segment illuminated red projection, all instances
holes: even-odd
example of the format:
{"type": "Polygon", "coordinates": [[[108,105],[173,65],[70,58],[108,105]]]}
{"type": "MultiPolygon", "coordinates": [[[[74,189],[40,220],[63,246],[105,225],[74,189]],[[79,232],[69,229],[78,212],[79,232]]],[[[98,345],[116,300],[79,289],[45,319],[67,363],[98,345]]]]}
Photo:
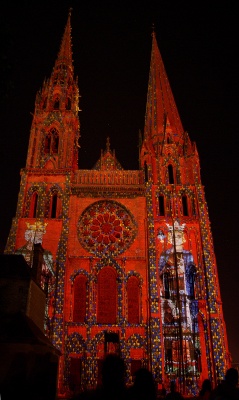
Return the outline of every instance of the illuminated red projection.
{"type": "Polygon", "coordinates": [[[61,354],[57,383],[58,397],[71,398],[77,390],[98,386],[103,358],[110,352],[119,353],[125,360],[127,385],[132,381],[132,375],[140,365],[151,369],[158,387],[168,387],[170,380],[177,380],[179,389],[187,396],[197,395],[203,379],[208,378],[214,383],[223,378],[230,361],[211,230],[204,190],[200,176],[200,163],[196,146],[183,129],[158,47],[155,33],[153,33],[144,133],[140,147],[140,166],[138,170],[124,170],[111,149],[109,137],[94,167],[90,170],[78,169],[78,150],[80,134],[79,107],[79,91],[72,60],[71,27],[69,15],[58,55],[50,78],[44,81],[41,91],[37,94],[30,135],[26,166],[21,172],[21,183],[16,216],[13,220],[5,252],[23,254],[31,268],[36,244],[42,251],[39,266],[39,281],[46,293],[45,332],[61,354]]]}

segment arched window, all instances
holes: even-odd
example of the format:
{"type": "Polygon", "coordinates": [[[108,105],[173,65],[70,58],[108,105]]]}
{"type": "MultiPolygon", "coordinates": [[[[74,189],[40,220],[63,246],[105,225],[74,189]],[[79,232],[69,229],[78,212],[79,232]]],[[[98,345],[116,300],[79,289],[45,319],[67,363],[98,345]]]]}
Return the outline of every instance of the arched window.
{"type": "Polygon", "coordinates": [[[58,153],[59,141],[59,136],[58,131],[54,128],[52,128],[47,134],[45,138],[44,151],[45,154],[56,154],[58,153]]]}
{"type": "Polygon", "coordinates": [[[50,209],[50,213],[49,217],[52,218],[60,218],[61,214],[61,200],[58,196],[57,192],[54,192],[51,198],[50,209]]]}
{"type": "Polygon", "coordinates": [[[58,153],[59,137],[58,133],[54,128],[52,131],[52,152],[53,154],[57,154],[58,153]]]}
{"type": "Polygon", "coordinates": [[[59,104],[60,106],[59,97],[56,97],[54,101],[53,109],[55,110],[59,110],[59,104]]]}
{"type": "Polygon", "coordinates": [[[159,214],[160,216],[164,216],[165,214],[165,208],[164,199],[164,195],[162,195],[160,194],[158,198],[159,210],[159,214]]]}
{"type": "Polygon", "coordinates": [[[128,281],[127,286],[128,309],[128,322],[132,324],[139,324],[140,320],[140,293],[139,280],[136,276],[131,276],[128,281]]]}
{"type": "Polygon", "coordinates": [[[148,167],[146,161],[144,163],[144,168],[145,182],[148,182],[148,167]]]}
{"type": "Polygon", "coordinates": [[[99,272],[98,279],[98,300],[97,315],[97,319],[98,323],[107,324],[116,324],[117,300],[117,292],[116,277],[116,273],[114,269],[110,267],[105,267],[99,272]]]}
{"type": "Polygon", "coordinates": [[[79,275],[75,278],[74,285],[74,292],[73,311],[73,321],[76,322],[83,323],[85,322],[86,314],[86,303],[87,289],[86,285],[87,283],[87,279],[85,275],[79,275]]]}
{"type": "Polygon", "coordinates": [[[168,178],[169,184],[174,184],[174,174],[173,167],[170,163],[168,166],[168,178]]]}
{"type": "Polygon", "coordinates": [[[36,218],[37,216],[37,211],[38,197],[38,193],[36,192],[35,191],[32,195],[30,207],[29,216],[31,218],[36,218]]]}
{"type": "Polygon", "coordinates": [[[51,210],[50,217],[52,218],[56,218],[57,202],[57,193],[54,193],[51,200],[51,210]]]}
{"type": "Polygon", "coordinates": [[[51,134],[50,132],[46,135],[45,139],[45,143],[44,150],[45,154],[49,154],[50,153],[51,145],[51,134]]]}
{"type": "Polygon", "coordinates": [[[188,209],[188,199],[186,195],[184,195],[186,194],[182,195],[182,208],[183,216],[189,216],[188,209]]]}

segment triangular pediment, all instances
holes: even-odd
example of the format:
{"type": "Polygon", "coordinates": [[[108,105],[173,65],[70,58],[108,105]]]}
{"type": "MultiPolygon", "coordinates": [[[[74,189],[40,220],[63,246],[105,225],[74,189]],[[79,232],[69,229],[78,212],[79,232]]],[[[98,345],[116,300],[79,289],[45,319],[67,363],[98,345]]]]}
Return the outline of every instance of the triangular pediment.
{"type": "Polygon", "coordinates": [[[104,170],[108,171],[117,170],[123,170],[122,166],[121,165],[118,161],[115,155],[115,151],[110,149],[110,145],[109,138],[107,138],[106,147],[105,151],[101,150],[101,156],[100,158],[92,169],[97,170],[104,170]]]}

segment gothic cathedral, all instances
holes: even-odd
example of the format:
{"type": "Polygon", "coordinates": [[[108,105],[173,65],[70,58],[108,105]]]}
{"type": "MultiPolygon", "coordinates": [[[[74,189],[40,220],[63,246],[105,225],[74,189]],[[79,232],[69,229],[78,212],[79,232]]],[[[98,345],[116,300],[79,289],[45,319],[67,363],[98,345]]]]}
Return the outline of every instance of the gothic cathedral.
{"type": "Polygon", "coordinates": [[[79,106],[79,89],[74,74],[71,45],[71,23],[69,14],[58,55],[51,75],[37,94],[30,136],[26,166],[21,171],[21,180],[16,213],[5,249],[6,254],[22,253],[31,267],[36,245],[41,247],[42,257],[39,281],[46,293],[45,333],[61,353],[58,376],[58,396],[70,395],[77,389],[96,386],[99,382],[102,362],[107,353],[117,353],[124,359],[127,371],[127,383],[132,382],[134,372],[143,365],[152,371],[159,388],[176,379],[180,389],[186,395],[197,393],[203,379],[209,378],[215,383],[223,377],[230,363],[215,256],[206,200],[200,176],[200,162],[196,146],[183,129],[156,40],[156,34],[152,33],[152,48],[149,75],[144,133],[140,143],[140,170],[124,170],[110,146],[109,138],[92,170],[78,169],[78,151],[80,135],[79,106]]]}

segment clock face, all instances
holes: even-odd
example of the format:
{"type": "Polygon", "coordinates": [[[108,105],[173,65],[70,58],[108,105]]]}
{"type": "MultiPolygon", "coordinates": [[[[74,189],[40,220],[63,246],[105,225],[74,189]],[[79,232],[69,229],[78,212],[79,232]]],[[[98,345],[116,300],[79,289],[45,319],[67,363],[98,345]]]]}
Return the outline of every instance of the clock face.
{"type": "Polygon", "coordinates": [[[104,201],[99,201],[87,207],[80,217],[78,223],[78,238],[82,246],[90,252],[100,257],[107,255],[115,255],[123,253],[132,243],[136,235],[137,230],[135,221],[131,213],[122,205],[113,201],[102,200],[104,201]]]}

